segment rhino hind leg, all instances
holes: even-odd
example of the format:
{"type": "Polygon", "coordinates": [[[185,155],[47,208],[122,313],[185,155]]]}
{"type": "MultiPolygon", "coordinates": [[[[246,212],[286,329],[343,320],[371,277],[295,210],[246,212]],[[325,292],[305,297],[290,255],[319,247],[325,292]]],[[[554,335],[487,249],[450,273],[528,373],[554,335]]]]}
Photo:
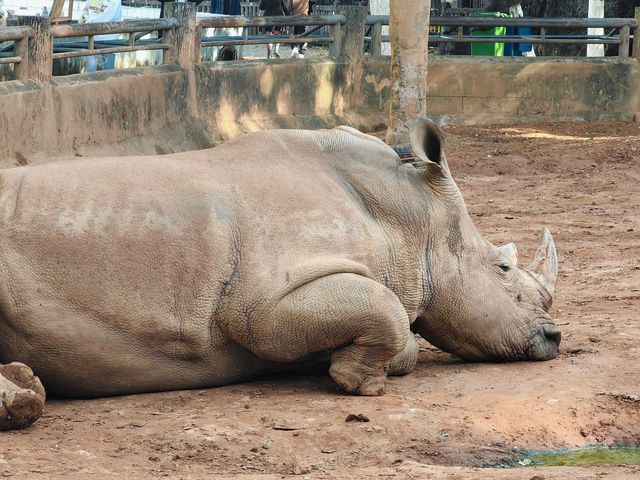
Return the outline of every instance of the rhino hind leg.
{"type": "Polygon", "coordinates": [[[417,363],[419,351],[419,347],[415,336],[411,334],[404,350],[394,357],[389,368],[388,375],[393,376],[401,376],[406,375],[414,369],[417,363]]]}
{"type": "Polygon", "coordinates": [[[307,359],[315,353],[331,351],[329,374],[347,392],[362,395],[383,395],[387,372],[391,360],[404,349],[410,335],[408,316],[396,295],[384,286],[368,278],[350,273],[340,273],[327,275],[302,285],[283,297],[274,310],[259,318],[251,318],[251,338],[261,341],[246,345],[247,333],[242,330],[230,333],[234,339],[263,359],[281,362],[294,362],[307,359]]]}
{"type": "Polygon", "coordinates": [[[28,366],[17,362],[4,365],[0,365],[0,430],[6,430],[26,428],[36,421],[43,414],[46,395],[45,391],[39,379],[28,366]]]}

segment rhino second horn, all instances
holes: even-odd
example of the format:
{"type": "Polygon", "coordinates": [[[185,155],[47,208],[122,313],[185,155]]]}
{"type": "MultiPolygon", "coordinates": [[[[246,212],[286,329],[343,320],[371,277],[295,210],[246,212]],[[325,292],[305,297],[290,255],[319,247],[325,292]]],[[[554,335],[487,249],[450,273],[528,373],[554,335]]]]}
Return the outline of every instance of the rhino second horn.
{"type": "Polygon", "coordinates": [[[557,255],[554,241],[548,228],[544,228],[541,239],[533,261],[528,270],[545,288],[552,297],[554,296],[558,274],[557,255]]]}
{"type": "Polygon", "coordinates": [[[518,259],[517,260],[518,254],[517,249],[515,243],[510,243],[499,247],[502,254],[512,266],[517,267],[518,259]]]}

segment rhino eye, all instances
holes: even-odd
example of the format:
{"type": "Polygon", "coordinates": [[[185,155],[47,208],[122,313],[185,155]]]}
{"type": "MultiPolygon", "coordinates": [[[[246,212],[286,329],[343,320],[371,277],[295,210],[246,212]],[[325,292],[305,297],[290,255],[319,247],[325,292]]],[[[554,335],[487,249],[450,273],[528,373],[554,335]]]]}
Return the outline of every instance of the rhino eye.
{"type": "Polygon", "coordinates": [[[499,267],[502,271],[507,272],[511,270],[510,266],[505,264],[503,264],[499,265],[499,267]]]}

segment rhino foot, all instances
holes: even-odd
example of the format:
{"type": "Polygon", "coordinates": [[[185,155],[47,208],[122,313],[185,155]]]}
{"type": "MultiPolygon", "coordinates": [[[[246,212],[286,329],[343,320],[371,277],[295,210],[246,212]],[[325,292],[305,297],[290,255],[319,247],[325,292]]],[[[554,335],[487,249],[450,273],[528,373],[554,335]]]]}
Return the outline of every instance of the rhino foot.
{"type": "Polygon", "coordinates": [[[22,363],[15,362],[5,365],[0,365],[0,430],[20,429],[28,427],[42,415],[46,397],[44,388],[38,377],[34,375],[32,369],[22,363]]]}
{"type": "Polygon", "coordinates": [[[401,376],[410,373],[415,367],[417,363],[419,352],[419,346],[414,334],[411,334],[406,346],[404,350],[393,358],[390,364],[388,375],[393,376],[401,376]]]}
{"type": "Polygon", "coordinates": [[[351,347],[344,348],[333,353],[331,357],[331,366],[329,372],[330,375],[337,384],[346,391],[350,393],[366,396],[379,396],[385,394],[386,373],[372,369],[371,370],[361,363],[353,361],[352,356],[351,347]]]}

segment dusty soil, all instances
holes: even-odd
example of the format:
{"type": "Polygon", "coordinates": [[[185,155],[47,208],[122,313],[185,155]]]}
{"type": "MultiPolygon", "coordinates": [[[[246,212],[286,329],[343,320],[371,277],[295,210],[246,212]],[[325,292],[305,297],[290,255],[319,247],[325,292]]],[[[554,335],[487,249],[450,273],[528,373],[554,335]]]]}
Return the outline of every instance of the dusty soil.
{"type": "Polygon", "coordinates": [[[640,132],[639,124],[562,124],[480,128],[448,127],[448,158],[477,226],[496,244],[516,241],[523,264],[532,256],[542,226],[550,226],[556,239],[562,273],[552,313],[564,334],[559,357],[543,363],[467,364],[424,343],[417,369],[407,377],[390,379],[386,396],[373,399],[343,395],[324,372],[308,375],[275,376],[244,384],[206,390],[173,392],[83,401],[49,400],[45,416],[29,430],[1,433],[0,473],[18,478],[139,478],[143,477],[200,478],[283,478],[293,475],[311,478],[537,478],[640,478],[640,467],[607,466],[584,468],[479,469],[516,456],[518,451],[600,444],[640,444],[640,402],[632,399],[640,393],[640,132]],[[365,414],[369,422],[344,422],[349,414],[365,414]]]}

